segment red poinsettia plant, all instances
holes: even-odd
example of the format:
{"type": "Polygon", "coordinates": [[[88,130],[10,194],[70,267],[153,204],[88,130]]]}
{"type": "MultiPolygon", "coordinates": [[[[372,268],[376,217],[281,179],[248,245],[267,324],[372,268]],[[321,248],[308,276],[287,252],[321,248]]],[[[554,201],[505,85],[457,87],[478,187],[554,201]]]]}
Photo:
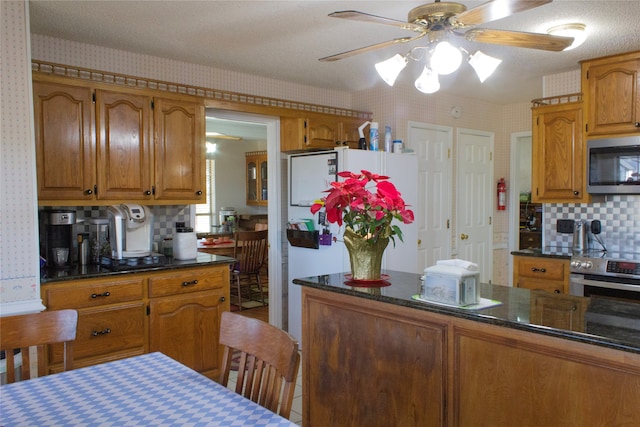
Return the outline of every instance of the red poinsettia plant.
{"type": "Polygon", "coordinates": [[[374,243],[380,238],[391,238],[395,245],[394,235],[403,241],[402,230],[396,225],[391,225],[394,219],[406,224],[412,223],[414,219],[414,214],[412,210],[408,209],[397,188],[389,181],[389,177],[363,170],[358,174],[347,171],[339,172],[338,176],[346,180],[331,183],[331,188],[325,191],[327,195],[311,207],[311,213],[316,214],[323,206],[326,210],[327,219],[329,223],[336,223],[341,227],[343,223],[357,234],[374,243]]]}

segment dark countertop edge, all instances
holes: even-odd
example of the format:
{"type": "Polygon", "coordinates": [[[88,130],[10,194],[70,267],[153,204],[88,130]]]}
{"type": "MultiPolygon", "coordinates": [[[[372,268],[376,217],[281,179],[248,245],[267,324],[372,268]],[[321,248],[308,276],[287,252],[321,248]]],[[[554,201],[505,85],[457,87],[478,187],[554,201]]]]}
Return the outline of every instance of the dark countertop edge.
{"type": "Polygon", "coordinates": [[[568,260],[572,257],[570,253],[563,253],[563,251],[542,250],[536,249],[524,249],[510,252],[511,255],[522,256],[536,257],[543,258],[548,258],[563,259],[568,260]]]}
{"type": "Polygon", "coordinates": [[[467,320],[490,324],[563,339],[610,348],[622,351],[640,354],[640,347],[634,347],[614,340],[587,334],[562,330],[543,326],[515,322],[484,315],[478,311],[471,311],[421,302],[417,301],[400,299],[382,295],[374,295],[359,291],[319,284],[312,284],[299,279],[293,279],[293,283],[298,285],[356,297],[370,299],[376,301],[390,303],[398,306],[402,306],[444,315],[448,315],[467,320]]]}
{"type": "MultiPolygon", "coordinates": [[[[167,264],[159,266],[153,266],[146,268],[142,268],[116,271],[101,267],[99,271],[92,272],[84,274],[72,274],[67,276],[53,277],[41,277],[40,281],[41,285],[52,283],[63,282],[96,278],[103,278],[113,276],[122,276],[141,273],[176,270],[178,269],[200,267],[211,265],[226,264],[231,264],[237,260],[234,258],[220,255],[202,254],[198,254],[197,258],[193,260],[182,261],[172,260],[167,264]]],[[[99,266],[91,266],[95,269],[99,266]]]]}

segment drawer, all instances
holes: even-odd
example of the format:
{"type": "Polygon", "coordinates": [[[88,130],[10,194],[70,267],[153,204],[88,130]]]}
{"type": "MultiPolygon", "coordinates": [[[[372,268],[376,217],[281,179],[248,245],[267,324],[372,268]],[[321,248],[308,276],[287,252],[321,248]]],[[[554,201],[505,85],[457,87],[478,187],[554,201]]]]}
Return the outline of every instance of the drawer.
{"type": "Polygon", "coordinates": [[[62,286],[52,285],[46,288],[46,297],[48,309],[63,309],[67,308],[78,309],[125,302],[142,300],[144,289],[143,285],[144,279],[138,277],[137,279],[113,281],[92,282],[76,285],[60,287],[62,286]]]}
{"type": "MultiPolygon", "coordinates": [[[[146,331],[145,323],[146,315],[146,304],[141,302],[104,307],[99,309],[83,309],[78,311],[78,322],[76,339],[73,345],[74,360],[78,360],[103,356],[107,354],[136,349],[144,350],[146,331]]],[[[57,363],[62,362],[62,345],[51,345],[50,363],[57,363]]]]}
{"type": "Polygon", "coordinates": [[[564,281],[566,276],[566,267],[568,267],[568,261],[543,259],[534,257],[525,257],[518,260],[518,276],[539,279],[564,281]]]}
{"type": "Polygon", "coordinates": [[[208,268],[193,270],[182,270],[177,272],[149,278],[149,297],[152,298],[171,295],[202,291],[225,287],[229,287],[229,268],[227,264],[219,267],[208,268]]]}

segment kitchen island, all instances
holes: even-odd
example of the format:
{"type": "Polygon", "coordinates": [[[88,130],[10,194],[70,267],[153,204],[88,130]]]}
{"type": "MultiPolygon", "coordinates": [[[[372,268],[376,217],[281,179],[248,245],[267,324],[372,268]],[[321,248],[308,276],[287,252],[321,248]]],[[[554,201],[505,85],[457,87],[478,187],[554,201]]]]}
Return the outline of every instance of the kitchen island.
{"type": "MultiPolygon", "coordinates": [[[[640,417],[640,316],[636,303],[618,311],[615,305],[582,299],[584,332],[535,324],[535,293],[528,290],[491,285],[481,285],[481,296],[500,305],[478,310],[446,306],[414,300],[420,281],[417,274],[386,271],[390,278],[382,287],[355,287],[340,274],[294,279],[294,283],[302,286],[303,422],[304,426],[401,426],[539,426],[543,425],[592,426],[635,425],[640,417]],[[619,317],[623,326],[601,328],[602,318],[619,317]]],[[[550,294],[546,297],[566,298],[571,296],[550,294]]]]}
{"type": "MultiPolygon", "coordinates": [[[[48,310],[73,309],[78,311],[77,337],[74,343],[74,367],[79,368],[158,351],[211,378],[219,376],[222,357],[222,347],[218,345],[219,325],[222,312],[229,311],[229,288],[230,280],[229,265],[236,259],[223,256],[199,253],[193,260],[178,260],[168,257],[161,260],[161,265],[120,266],[114,269],[97,265],[75,266],[66,270],[43,269],[41,281],[41,297],[48,310]]],[[[48,353],[47,370],[53,373],[62,370],[62,345],[53,345],[48,353]]]]}

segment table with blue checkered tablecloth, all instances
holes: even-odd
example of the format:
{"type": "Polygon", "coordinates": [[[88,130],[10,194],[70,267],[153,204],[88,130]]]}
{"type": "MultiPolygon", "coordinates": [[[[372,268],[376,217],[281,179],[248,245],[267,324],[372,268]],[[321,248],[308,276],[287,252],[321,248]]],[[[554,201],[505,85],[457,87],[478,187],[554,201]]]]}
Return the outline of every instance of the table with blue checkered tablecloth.
{"type": "Polygon", "coordinates": [[[0,387],[0,425],[4,427],[19,426],[223,426],[296,426],[291,422],[198,373],[161,353],[152,353],[38,378],[6,385],[0,387]]]}

